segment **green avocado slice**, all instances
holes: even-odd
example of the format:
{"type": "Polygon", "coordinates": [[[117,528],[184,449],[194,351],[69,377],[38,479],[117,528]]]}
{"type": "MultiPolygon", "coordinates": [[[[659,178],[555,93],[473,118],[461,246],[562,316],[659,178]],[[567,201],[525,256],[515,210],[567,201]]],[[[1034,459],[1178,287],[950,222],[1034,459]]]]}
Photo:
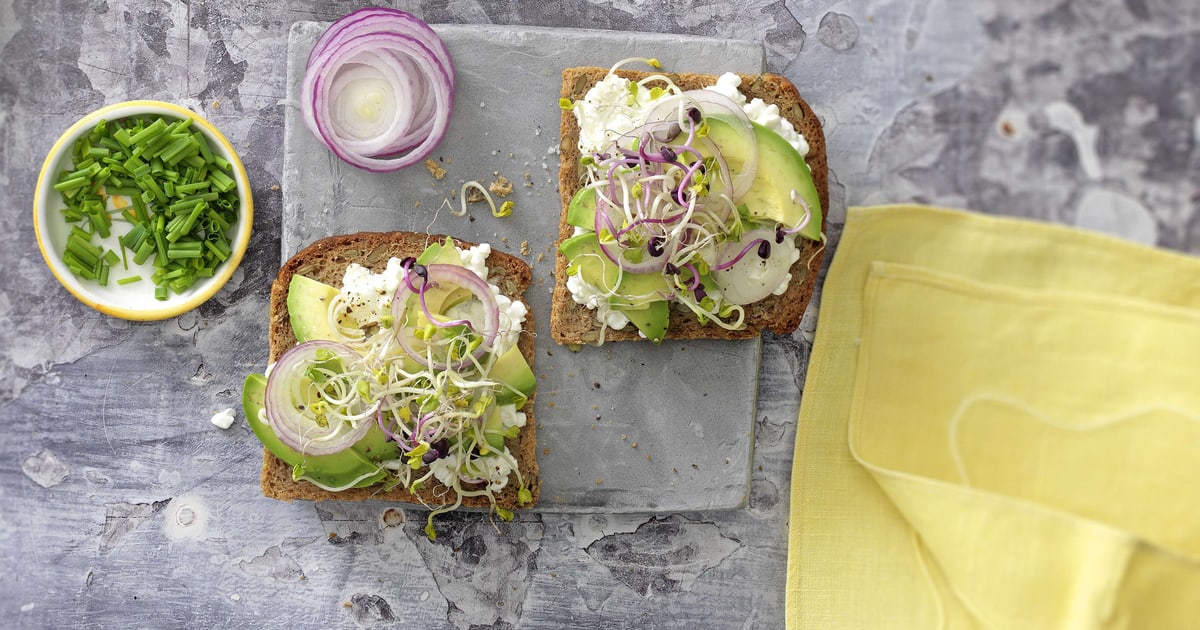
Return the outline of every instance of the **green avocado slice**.
{"type": "Polygon", "coordinates": [[[289,283],[287,302],[289,320],[298,342],[314,340],[336,340],[329,326],[327,316],[330,303],[339,292],[337,288],[295,273],[289,283]]]}
{"type": "Polygon", "coordinates": [[[264,375],[255,373],[247,376],[243,388],[243,412],[253,431],[269,452],[294,468],[294,478],[307,480],[325,488],[367,487],[383,481],[389,473],[376,462],[398,458],[398,447],[387,439],[378,426],[373,426],[364,438],[349,449],[336,454],[315,456],[301,454],[279,440],[274,431],[258,414],[263,409],[267,379],[264,375]]]}
{"type": "MultiPolygon", "coordinates": [[[[567,239],[560,246],[560,250],[578,269],[583,280],[598,288],[611,287],[617,284],[618,266],[610,261],[600,248],[595,232],[586,232],[567,239]]],[[[660,273],[627,273],[621,274],[621,280],[617,288],[618,296],[610,297],[610,306],[627,310],[645,308],[655,300],[640,300],[634,303],[619,296],[644,296],[659,293],[670,294],[672,290],[665,277],[660,273]]]]}
{"type": "MultiPolygon", "coordinates": [[[[819,197],[808,166],[803,157],[778,134],[757,123],[752,122],[758,161],[755,176],[749,191],[734,201],[745,205],[750,218],[758,221],[779,223],[790,227],[798,225],[804,216],[804,207],[791,199],[793,189],[811,209],[812,216],[800,235],[813,240],[820,240],[822,217],[819,197]]],[[[714,114],[707,117],[708,137],[719,147],[729,169],[735,174],[741,171],[750,152],[744,135],[734,131],[735,122],[727,115],[714,114]]]]}
{"type": "Polygon", "coordinates": [[[567,224],[589,230],[594,230],[596,206],[596,194],[594,188],[583,188],[577,192],[568,205],[567,216],[567,224]]]}
{"type": "Polygon", "coordinates": [[[489,373],[490,378],[503,385],[495,391],[496,404],[516,404],[521,407],[527,398],[533,394],[536,389],[536,377],[517,346],[513,346],[500,356],[492,366],[489,373]]]}
{"type": "Polygon", "coordinates": [[[649,304],[648,308],[642,309],[627,310],[621,309],[622,313],[651,341],[657,344],[661,342],[665,336],[668,327],[670,310],[667,301],[657,301],[649,304]]]}

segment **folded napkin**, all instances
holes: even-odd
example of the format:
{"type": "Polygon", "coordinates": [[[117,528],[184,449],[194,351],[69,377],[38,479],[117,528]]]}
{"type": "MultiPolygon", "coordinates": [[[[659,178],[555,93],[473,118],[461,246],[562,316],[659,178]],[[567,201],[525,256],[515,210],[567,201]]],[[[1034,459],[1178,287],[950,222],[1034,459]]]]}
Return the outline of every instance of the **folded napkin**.
{"type": "Polygon", "coordinates": [[[1200,260],[1059,226],[916,206],[852,208],[824,286],[817,332],[801,406],[793,470],[786,623],[792,629],[858,628],[1111,629],[1200,627],[1200,260]]]}

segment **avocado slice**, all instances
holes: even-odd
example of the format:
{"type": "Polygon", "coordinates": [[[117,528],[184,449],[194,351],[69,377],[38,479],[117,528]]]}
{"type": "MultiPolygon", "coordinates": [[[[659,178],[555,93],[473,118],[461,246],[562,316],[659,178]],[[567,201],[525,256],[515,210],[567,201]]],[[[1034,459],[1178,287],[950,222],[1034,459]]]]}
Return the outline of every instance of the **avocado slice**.
{"type": "Polygon", "coordinates": [[[258,414],[263,408],[267,378],[261,374],[250,374],[245,379],[243,389],[243,412],[253,431],[269,452],[294,468],[294,476],[298,479],[305,479],[327,488],[364,487],[383,481],[387,476],[387,471],[378,465],[379,461],[399,458],[398,447],[388,440],[378,426],[373,426],[364,438],[349,449],[332,455],[311,456],[297,452],[279,440],[274,431],[258,414]]]}
{"type": "MultiPolygon", "coordinates": [[[[807,225],[799,232],[802,236],[814,240],[821,240],[822,213],[819,197],[808,166],[801,155],[778,134],[756,123],[752,123],[758,149],[758,164],[755,177],[750,189],[743,197],[735,201],[745,204],[750,218],[792,226],[798,225],[804,216],[804,207],[792,201],[793,190],[807,203],[812,215],[807,225]]],[[[738,155],[736,144],[728,147],[722,146],[722,153],[729,159],[737,160],[745,158],[738,155]]],[[[710,130],[715,128],[710,122],[710,130]]]]}
{"type": "Polygon", "coordinates": [[[647,308],[621,311],[649,340],[655,343],[660,343],[665,336],[668,327],[670,310],[667,301],[656,301],[650,303],[647,308]]]}
{"type": "Polygon", "coordinates": [[[502,423],[499,411],[497,405],[493,405],[488,408],[483,425],[483,433],[486,444],[490,447],[501,452],[504,448],[504,437],[505,428],[502,423]]]}
{"type": "Polygon", "coordinates": [[[584,188],[577,192],[568,205],[567,216],[568,224],[588,230],[594,230],[596,206],[596,193],[594,188],[584,188]]]}
{"type": "MultiPolygon", "coordinates": [[[[611,287],[617,283],[618,267],[610,261],[600,248],[595,232],[586,232],[565,240],[560,246],[560,250],[578,269],[583,280],[596,287],[611,287]]],[[[631,273],[625,272],[616,291],[623,295],[646,295],[658,292],[670,293],[672,289],[663,275],[659,273],[631,273]]],[[[619,297],[615,296],[609,299],[612,308],[630,309],[646,308],[646,302],[635,304],[624,302],[619,297]]]]}
{"type": "Polygon", "coordinates": [[[495,394],[497,404],[514,404],[523,405],[525,399],[532,395],[536,389],[536,378],[525,358],[517,346],[513,346],[497,358],[490,370],[489,377],[503,385],[495,394]]]}
{"type": "Polygon", "coordinates": [[[423,265],[436,264],[445,264],[462,265],[462,259],[457,248],[455,248],[451,237],[448,236],[444,242],[436,242],[432,243],[416,258],[416,262],[423,265]]]}
{"type": "Polygon", "coordinates": [[[337,288],[295,273],[289,283],[287,302],[289,318],[294,334],[299,342],[314,340],[336,340],[329,326],[327,316],[330,303],[339,292],[337,288]]]}

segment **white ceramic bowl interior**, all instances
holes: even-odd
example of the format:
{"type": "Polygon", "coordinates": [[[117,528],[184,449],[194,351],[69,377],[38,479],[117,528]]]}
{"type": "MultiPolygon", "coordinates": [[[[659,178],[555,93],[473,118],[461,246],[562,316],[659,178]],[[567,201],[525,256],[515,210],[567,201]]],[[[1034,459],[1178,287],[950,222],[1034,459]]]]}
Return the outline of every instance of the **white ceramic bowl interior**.
{"type": "MultiPolygon", "coordinates": [[[[83,117],[69,128],[53,145],[42,167],[34,197],[34,226],[39,248],[50,270],[62,286],[83,303],[108,315],[128,320],[155,320],[173,317],[193,309],[211,298],[230,278],[241,262],[249,241],[253,219],[253,204],[249,182],[244,166],[228,140],[207,120],[186,108],[171,103],[141,100],[118,103],[101,108],[83,117]],[[115,120],[137,115],[156,115],[169,119],[193,118],[192,127],[203,132],[213,153],[227,160],[233,167],[233,177],[237,184],[240,203],[236,222],[231,224],[228,233],[232,253],[216,270],[212,278],[200,278],[190,287],[179,294],[169,291],[167,300],[156,300],[151,275],[154,271],[152,256],[141,265],[135,265],[131,254],[127,257],[128,271],[121,262],[112,268],[107,286],[101,286],[99,282],[76,277],[62,260],[71,227],[61,214],[64,204],[59,193],[53,188],[60,172],[72,167],[72,149],[77,139],[91,130],[102,119],[115,120]],[[117,278],[140,274],[143,280],[123,285],[118,283],[117,278]]],[[[103,240],[94,235],[92,242],[120,252],[117,239],[128,231],[128,223],[114,219],[111,237],[103,240]]]]}

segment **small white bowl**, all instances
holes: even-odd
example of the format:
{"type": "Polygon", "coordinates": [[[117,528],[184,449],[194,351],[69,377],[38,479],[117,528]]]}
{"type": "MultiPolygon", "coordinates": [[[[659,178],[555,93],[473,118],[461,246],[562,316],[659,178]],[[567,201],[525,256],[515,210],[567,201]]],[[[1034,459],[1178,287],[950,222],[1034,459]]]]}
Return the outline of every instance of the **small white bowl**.
{"type": "MultiPolygon", "coordinates": [[[[248,178],[244,166],[228,140],[207,120],[186,108],[166,102],[142,100],[113,104],[92,112],[73,124],[53,145],[39,173],[33,206],[35,232],[39,248],[49,268],[60,284],[84,304],[109,315],[127,320],[156,320],[170,318],[191,310],[208,300],[227,282],[241,262],[249,241],[253,219],[253,202],[248,178]],[[203,132],[213,153],[222,157],[232,165],[240,202],[236,221],[228,231],[232,252],[211,277],[198,279],[193,285],[179,294],[169,291],[167,300],[156,300],[151,278],[153,256],[138,266],[128,257],[128,272],[121,262],[112,267],[107,287],[97,282],[76,277],[62,260],[71,227],[61,214],[64,204],[59,193],[53,188],[60,172],[72,166],[72,150],[77,139],[92,130],[100,120],[116,120],[139,115],[161,116],[170,119],[193,119],[192,128],[203,132]],[[143,280],[124,285],[117,283],[118,278],[138,274],[143,280]]],[[[111,237],[101,242],[118,250],[116,239],[127,231],[123,222],[114,221],[111,237]]]]}

